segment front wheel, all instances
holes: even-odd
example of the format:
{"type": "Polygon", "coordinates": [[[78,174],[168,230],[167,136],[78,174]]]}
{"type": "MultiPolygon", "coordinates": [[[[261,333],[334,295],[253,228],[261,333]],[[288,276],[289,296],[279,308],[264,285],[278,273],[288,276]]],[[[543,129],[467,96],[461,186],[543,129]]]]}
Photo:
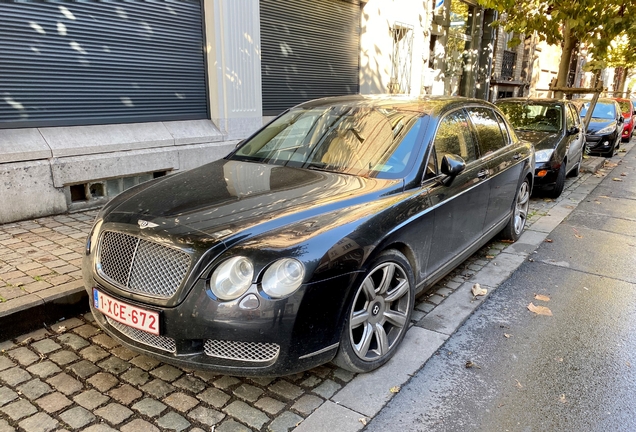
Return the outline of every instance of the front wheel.
{"type": "Polygon", "coordinates": [[[501,233],[501,237],[506,240],[516,241],[521,235],[525,226],[527,219],[530,195],[530,186],[529,181],[526,177],[519,188],[515,198],[513,211],[508,223],[501,233]]]}
{"type": "Polygon", "coordinates": [[[580,173],[582,163],[583,159],[583,149],[581,149],[581,153],[578,161],[575,167],[571,172],[571,176],[574,177],[578,177],[580,173]]]}
{"type": "Polygon", "coordinates": [[[566,169],[566,160],[564,160],[561,165],[557,177],[554,187],[547,195],[551,198],[558,198],[561,194],[563,190],[565,185],[566,169]]]}
{"type": "Polygon", "coordinates": [[[397,251],[391,250],[382,253],[374,262],[357,288],[345,321],[338,352],[333,361],[339,367],[354,372],[369,372],[383,365],[393,356],[407,331],[414,304],[414,279],[410,264],[404,255],[397,251]]]}

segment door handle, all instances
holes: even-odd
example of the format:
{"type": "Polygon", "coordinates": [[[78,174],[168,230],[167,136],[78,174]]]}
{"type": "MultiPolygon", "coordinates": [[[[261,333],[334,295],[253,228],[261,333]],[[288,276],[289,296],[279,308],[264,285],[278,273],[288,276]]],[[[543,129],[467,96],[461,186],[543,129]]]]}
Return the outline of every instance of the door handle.
{"type": "Polygon", "coordinates": [[[486,178],[489,174],[489,170],[487,169],[482,169],[477,173],[477,177],[481,179],[482,179],[486,178]]]}

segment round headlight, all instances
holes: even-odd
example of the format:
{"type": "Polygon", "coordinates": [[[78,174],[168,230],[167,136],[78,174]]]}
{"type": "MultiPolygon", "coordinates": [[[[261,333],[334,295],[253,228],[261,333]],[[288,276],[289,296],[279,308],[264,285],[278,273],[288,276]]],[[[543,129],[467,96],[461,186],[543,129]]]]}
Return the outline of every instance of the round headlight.
{"type": "Polygon", "coordinates": [[[214,272],[210,280],[211,289],[215,296],[222,300],[232,300],[237,298],[247,291],[251,284],[254,272],[252,263],[246,257],[236,256],[222,263],[214,272]]]}
{"type": "Polygon", "coordinates": [[[296,260],[290,258],[286,258],[274,262],[265,272],[262,281],[262,287],[264,292],[271,297],[276,298],[287,296],[299,288],[302,282],[305,273],[303,264],[296,260]]]}

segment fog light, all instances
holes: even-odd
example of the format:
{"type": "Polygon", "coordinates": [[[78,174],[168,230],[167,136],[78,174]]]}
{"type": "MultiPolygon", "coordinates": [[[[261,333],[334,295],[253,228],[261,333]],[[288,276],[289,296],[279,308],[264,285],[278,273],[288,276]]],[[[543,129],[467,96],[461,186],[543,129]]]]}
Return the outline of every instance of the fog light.
{"type": "Polygon", "coordinates": [[[540,170],[537,174],[538,177],[543,177],[547,175],[548,171],[546,170],[540,170]]]}

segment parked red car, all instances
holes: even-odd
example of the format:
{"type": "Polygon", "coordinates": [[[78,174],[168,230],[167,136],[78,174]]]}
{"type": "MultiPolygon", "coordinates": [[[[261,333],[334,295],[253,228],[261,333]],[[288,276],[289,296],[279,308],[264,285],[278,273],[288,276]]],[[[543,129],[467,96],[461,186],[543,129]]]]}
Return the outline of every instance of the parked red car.
{"type": "Polygon", "coordinates": [[[622,135],[622,141],[627,142],[629,141],[633,133],[636,121],[636,109],[633,104],[631,100],[627,99],[617,98],[615,100],[619,103],[624,119],[622,135]]]}

